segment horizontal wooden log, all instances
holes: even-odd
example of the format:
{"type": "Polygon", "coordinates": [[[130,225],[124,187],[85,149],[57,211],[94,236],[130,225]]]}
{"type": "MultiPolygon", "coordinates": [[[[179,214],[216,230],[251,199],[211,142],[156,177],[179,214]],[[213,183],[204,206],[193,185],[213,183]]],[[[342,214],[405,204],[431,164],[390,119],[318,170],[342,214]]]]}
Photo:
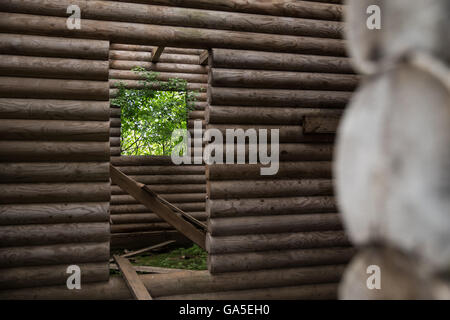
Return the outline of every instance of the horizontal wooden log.
{"type": "Polygon", "coordinates": [[[240,180],[218,181],[208,181],[207,188],[209,199],[250,198],[283,197],[284,196],[289,197],[308,196],[331,195],[333,194],[333,185],[331,180],[325,179],[279,179],[275,180],[250,180],[244,181],[240,180]]]}
{"type": "Polygon", "coordinates": [[[109,222],[97,222],[95,223],[75,223],[53,224],[40,224],[24,225],[0,226],[0,247],[10,247],[36,245],[45,245],[69,243],[88,242],[102,242],[109,241],[109,235],[110,231],[109,222]]]}
{"type": "Polygon", "coordinates": [[[137,164],[134,166],[119,166],[121,171],[128,175],[190,175],[203,175],[205,172],[205,166],[197,165],[161,165],[141,165],[137,164]]]}
{"type": "MultiPolygon", "coordinates": [[[[160,185],[149,185],[147,186],[157,194],[190,193],[206,193],[206,183],[200,184],[182,184],[160,185]]],[[[117,186],[112,184],[111,189],[111,194],[122,194],[125,192],[117,186]]]]}
{"type": "Polygon", "coordinates": [[[159,298],[162,300],[332,300],[337,299],[338,283],[331,283],[329,284],[320,284],[272,288],[256,289],[252,289],[233,291],[223,291],[215,292],[180,295],[159,298]]]}
{"type": "Polygon", "coordinates": [[[303,130],[306,135],[313,134],[327,134],[336,132],[340,122],[340,117],[336,116],[331,116],[327,117],[312,115],[310,116],[305,116],[303,122],[303,130]]]}
{"type": "Polygon", "coordinates": [[[120,137],[110,137],[110,146],[113,147],[120,147],[120,137]]]}
{"type": "Polygon", "coordinates": [[[27,98],[50,99],[67,99],[72,100],[76,99],[81,100],[109,100],[109,86],[107,81],[75,80],[48,79],[38,78],[6,77],[0,77],[0,97],[5,98],[27,98]]]}
{"type": "Polygon", "coordinates": [[[109,142],[66,142],[56,141],[52,142],[30,141],[0,141],[0,162],[11,162],[15,161],[20,162],[39,161],[62,162],[70,160],[70,162],[77,161],[109,161],[109,142]]]}
{"type": "MultiPolygon", "coordinates": [[[[272,1],[268,3],[257,0],[217,0],[212,3],[206,0],[186,0],[181,2],[176,0],[150,0],[132,0],[132,2],[150,3],[159,5],[180,6],[189,8],[210,9],[223,11],[236,12],[253,13],[265,15],[284,16],[329,20],[340,20],[342,16],[343,7],[339,5],[334,5],[318,3],[312,3],[309,1],[297,1],[293,2],[289,0],[282,0],[272,1]]],[[[130,0],[118,0],[125,2],[130,2],[130,0]]]]}
{"type": "Polygon", "coordinates": [[[334,247],[330,248],[325,248],[303,249],[254,252],[242,253],[220,254],[208,255],[208,269],[213,274],[224,272],[259,270],[263,269],[282,268],[319,265],[338,264],[348,263],[355,251],[352,247],[334,247]]]}
{"type": "Polygon", "coordinates": [[[328,196],[318,196],[316,197],[284,197],[263,199],[236,199],[218,200],[208,199],[206,209],[206,211],[211,218],[222,217],[257,216],[261,216],[293,214],[337,212],[334,197],[328,196]]]}
{"type": "Polygon", "coordinates": [[[119,224],[115,224],[111,225],[111,233],[115,234],[120,233],[138,232],[149,231],[172,230],[174,230],[174,227],[169,224],[165,222],[160,222],[158,223],[135,223],[119,224]]]}
{"type": "MultiPolygon", "coordinates": [[[[129,205],[111,205],[110,210],[111,214],[124,213],[147,213],[152,211],[142,204],[133,205],[127,204],[129,205]]],[[[187,212],[196,211],[205,211],[205,202],[189,202],[187,203],[177,203],[176,206],[180,209],[187,212]]]]}
{"type": "MultiPolygon", "coordinates": [[[[115,214],[111,215],[112,225],[131,224],[159,223],[164,221],[160,217],[153,213],[139,213],[137,214],[115,214]]],[[[206,212],[189,212],[189,216],[190,215],[200,221],[206,221],[207,217],[206,212]]]]}
{"type": "Polygon", "coordinates": [[[286,71],[272,71],[258,70],[236,69],[211,68],[209,75],[209,82],[212,86],[219,87],[257,88],[282,89],[311,90],[309,89],[324,90],[353,91],[357,86],[359,79],[358,75],[344,74],[322,73],[290,72],[286,71]]]}
{"type": "MultiPolygon", "coordinates": [[[[313,36],[329,38],[339,38],[343,29],[342,22],[310,20],[278,16],[278,17],[221,11],[201,10],[189,8],[160,6],[145,5],[125,3],[104,4],[98,1],[91,1],[87,3],[80,1],[74,1],[73,4],[79,5],[86,19],[100,20],[121,21],[161,25],[202,28],[267,33],[301,36],[313,36]]],[[[69,1],[59,1],[45,0],[45,10],[40,7],[28,7],[16,5],[4,7],[3,9],[26,13],[37,13],[61,16],[66,12],[61,9],[70,5],[69,1]]],[[[328,6],[323,10],[329,10],[328,6]]]]}
{"type": "Polygon", "coordinates": [[[195,110],[205,110],[207,106],[207,103],[205,102],[198,101],[194,102],[188,102],[193,108],[195,110]]]}
{"type": "Polygon", "coordinates": [[[183,55],[175,54],[165,53],[160,56],[158,63],[172,63],[191,64],[198,65],[198,55],[191,55],[181,54],[183,55]]]}
{"type": "Polygon", "coordinates": [[[208,86],[208,103],[212,105],[262,106],[283,107],[309,107],[332,108],[344,108],[348,102],[352,94],[351,92],[335,91],[301,90],[260,89],[248,89],[234,88],[214,87],[208,86]]]}
{"type": "Polygon", "coordinates": [[[206,244],[206,249],[209,254],[223,254],[243,252],[254,252],[274,250],[304,249],[337,246],[346,246],[351,244],[343,231],[308,231],[310,232],[259,234],[253,234],[229,236],[224,236],[220,237],[207,235],[206,244]]]}
{"type": "Polygon", "coordinates": [[[243,50],[217,49],[213,49],[210,53],[210,68],[217,68],[255,69],[288,71],[309,72],[340,73],[354,73],[349,58],[341,57],[329,57],[313,55],[309,55],[282,53],[276,50],[276,52],[267,52],[243,50]]]}
{"type": "Polygon", "coordinates": [[[5,119],[25,119],[58,120],[69,120],[80,121],[84,120],[103,121],[107,121],[109,118],[109,102],[104,101],[90,101],[68,100],[50,100],[0,98],[0,118],[5,119]]]}
{"type": "Polygon", "coordinates": [[[49,57],[15,56],[16,55],[0,55],[0,71],[3,76],[18,76],[44,78],[70,79],[93,80],[107,80],[109,65],[108,61],[80,59],[73,59],[49,57]]]}
{"type": "Polygon", "coordinates": [[[212,105],[206,110],[205,119],[209,124],[226,124],[230,123],[241,124],[276,124],[293,125],[301,123],[306,115],[314,115],[327,117],[328,116],[335,116],[337,117],[342,115],[342,110],[330,109],[308,108],[304,108],[270,107],[259,107],[253,106],[249,107],[239,106],[216,106],[212,105]]]}
{"type": "MultiPolygon", "coordinates": [[[[237,295],[242,299],[256,299],[319,298],[336,299],[337,283],[340,279],[345,265],[321,266],[283,269],[283,273],[278,270],[264,270],[249,272],[235,272],[213,275],[206,271],[188,271],[165,274],[148,274],[139,276],[153,296],[168,299],[172,296],[199,294],[204,295],[209,292],[214,296],[221,295],[226,298],[231,299],[237,295]],[[325,288],[329,287],[333,282],[333,296],[324,296],[325,288]]],[[[49,286],[45,288],[32,288],[0,291],[0,299],[123,299],[130,299],[131,295],[122,278],[118,276],[112,276],[108,282],[88,283],[79,290],[67,290],[67,286],[49,286]]]]}
{"type": "MultiPolygon", "coordinates": [[[[20,288],[39,288],[56,285],[66,285],[67,279],[69,275],[67,272],[68,264],[64,265],[36,266],[9,268],[3,268],[0,274],[0,286],[2,290],[20,288]]],[[[82,282],[85,284],[95,282],[107,282],[109,278],[109,271],[108,262],[101,262],[97,263],[87,263],[77,264],[80,268],[82,276],[82,282]]]]}
{"type": "Polygon", "coordinates": [[[196,65],[192,64],[172,63],[155,63],[139,61],[115,60],[110,60],[110,68],[120,70],[131,70],[136,67],[141,67],[147,70],[157,72],[181,73],[200,74],[207,74],[208,70],[209,69],[205,66],[196,65]]]}
{"type": "Polygon", "coordinates": [[[205,180],[205,175],[135,175],[137,176],[131,175],[130,177],[134,179],[139,182],[150,185],[163,184],[197,184],[204,183],[206,179],[205,180]]]}
{"type": "Polygon", "coordinates": [[[33,35],[13,34],[2,33],[0,36],[0,54],[20,55],[44,57],[54,57],[75,58],[97,60],[108,60],[109,45],[108,41],[82,39],[64,38],[51,36],[49,37],[33,35]]]}
{"type": "Polygon", "coordinates": [[[112,60],[120,60],[141,61],[151,61],[151,55],[152,57],[151,51],[135,51],[121,50],[117,50],[111,49],[109,52],[109,59],[112,60]]]}
{"type": "Polygon", "coordinates": [[[84,243],[62,244],[58,244],[43,246],[30,246],[3,248],[0,248],[0,267],[5,268],[31,266],[38,266],[62,264],[72,264],[94,262],[106,262],[109,258],[109,241],[105,242],[97,243],[84,243]]]}
{"type": "Polygon", "coordinates": [[[222,180],[236,180],[269,179],[296,178],[321,178],[330,179],[332,176],[332,168],[331,162],[325,161],[308,161],[304,162],[280,162],[278,172],[274,175],[269,176],[261,175],[261,168],[266,166],[259,164],[214,164],[206,167],[206,174],[207,180],[215,181],[222,180]]]}
{"type": "Polygon", "coordinates": [[[3,204],[0,207],[0,225],[21,225],[42,224],[75,223],[82,223],[105,222],[109,221],[109,202],[87,202],[79,203],[72,202],[68,203],[12,204],[3,204]]]}
{"type": "Polygon", "coordinates": [[[78,183],[42,183],[4,184],[0,184],[0,200],[3,204],[8,203],[40,203],[63,202],[96,202],[109,201],[110,197],[110,182],[80,182],[78,183]]]}
{"type": "Polygon", "coordinates": [[[121,119],[119,118],[111,118],[110,121],[110,127],[119,128],[121,127],[121,119]]]}
{"type": "Polygon", "coordinates": [[[112,147],[111,146],[110,151],[111,156],[119,156],[121,153],[121,148],[119,147],[112,147]]]}
{"type": "MultiPolygon", "coordinates": [[[[44,20],[40,16],[28,14],[0,13],[0,28],[6,32],[28,33],[63,36],[68,35],[79,38],[93,38],[115,42],[123,43],[146,44],[151,43],[157,46],[175,46],[208,49],[206,48],[221,48],[259,50],[324,55],[345,56],[345,42],[337,39],[329,39],[298,36],[266,34],[223,30],[164,26],[126,22],[118,22],[83,19],[83,28],[71,30],[67,28],[67,23],[66,5],[61,11],[62,17],[48,17],[44,20]]],[[[41,12],[41,14],[48,14],[49,7],[41,3],[33,8],[27,4],[23,9],[31,13],[41,12]]],[[[5,8],[5,2],[2,2],[0,8],[5,8]]],[[[107,12],[107,6],[101,12],[107,12]]]]}
{"type": "MultiPolygon", "coordinates": [[[[162,72],[158,72],[156,79],[160,81],[167,81],[170,79],[182,79],[187,81],[190,83],[207,83],[208,79],[206,74],[186,73],[176,73],[162,72]]],[[[122,79],[137,80],[141,80],[145,78],[138,73],[134,71],[125,70],[109,69],[109,79],[122,79]]]]}
{"type": "Polygon", "coordinates": [[[174,166],[170,156],[151,156],[146,155],[136,156],[128,156],[124,155],[119,157],[111,157],[111,164],[118,167],[127,166],[146,166],[161,165],[165,165],[174,166]]]}
{"type": "MultiPolygon", "coordinates": [[[[111,43],[110,47],[112,51],[113,50],[137,51],[145,51],[152,52],[153,46],[138,45],[126,44],[111,43]]],[[[198,55],[203,51],[200,49],[178,48],[170,47],[165,47],[164,52],[168,53],[183,54],[194,55],[198,55]]]]}
{"type": "Polygon", "coordinates": [[[195,111],[190,111],[188,115],[189,119],[196,120],[205,120],[205,112],[203,111],[197,111],[193,110],[195,111]]]}
{"type": "Polygon", "coordinates": [[[211,235],[216,236],[228,236],[254,234],[289,233],[312,231],[342,230],[342,224],[339,215],[334,213],[314,213],[312,214],[286,215],[266,216],[237,217],[217,218],[212,218],[208,220],[208,230],[211,235]]]}
{"type": "MultiPolygon", "coordinates": [[[[206,200],[206,194],[202,193],[186,193],[182,194],[159,194],[159,196],[172,203],[177,203],[198,202],[206,200]]],[[[132,196],[126,194],[122,195],[112,195],[110,203],[113,205],[120,204],[134,204],[139,203],[132,196]]]]}
{"type": "Polygon", "coordinates": [[[113,118],[120,118],[121,116],[121,109],[119,108],[111,108],[110,111],[110,117],[113,118]]]}
{"type": "Polygon", "coordinates": [[[15,183],[30,182],[70,182],[89,181],[93,182],[98,181],[109,181],[109,164],[106,162],[72,162],[62,163],[40,162],[4,163],[0,162],[0,175],[2,178],[1,182],[4,183],[11,182],[15,183]]]}
{"type": "MultiPolygon", "coordinates": [[[[334,134],[305,134],[305,130],[300,123],[293,125],[252,125],[234,124],[228,123],[230,124],[218,124],[206,125],[206,130],[211,128],[220,130],[225,138],[228,130],[237,130],[241,129],[245,131],[250,130],[254,130],[257,138],[258,133],[265,129],[267,130],[267,138],[270,142],[272,138],[272,130],[278,130],[279,143],[292,143],[297,142],[301,143],[312,142],[334,142],[334,134]]],[[[189,128],[194,126],[193,120],[187,123],[189,128]]]]}
{"type": "Polygon", "coordinates": [[[26,120],[4,119],[0,119],[0,136],[6,140],[25,140],[78,141],[109,141],[109,121],[80,121],[58,120],[26,120]]]}
{"type": "MultiPolygon", "coordinates": [[[[147,84],[140,80],[114,79],[110,79],[109,82],[110,88],[119,88],[122,86],[128,89],[139,89],[150,88],[154,90],[160,90],[173,91],[175,88],[171,87],[164,86],[164,83],[159,83],[147,84]]],[[[186,89],[189,90],[202,91],[206,91],[207,87],[207,83],[186,83],[186,89]]]]}

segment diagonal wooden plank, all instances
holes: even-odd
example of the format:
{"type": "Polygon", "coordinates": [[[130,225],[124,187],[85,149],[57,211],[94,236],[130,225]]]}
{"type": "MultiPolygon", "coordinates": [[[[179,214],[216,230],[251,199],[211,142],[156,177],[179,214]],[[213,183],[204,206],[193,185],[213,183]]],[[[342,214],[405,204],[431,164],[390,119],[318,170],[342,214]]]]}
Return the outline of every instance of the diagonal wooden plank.
{"type": "Polygon", "coordinates": [[[152,55],[151,62],[156,63],[160,60],[159,59],[165,48],[165,47],[158,46],[152,50],[152,55]]]}
{"type": "Polygon", "coordinates": [[[202,52],[199,56],[199,64],[202,65],[206,65],[208,62],[209,54],[208,50],[206,50],[202,52]]]}
{"type": "Polygon", "coordinates": [[[112,181],[152,211],[184,235],[202,248],[206,250],[205,242],[206,238],[206,234],[184,219],[170,208],[164,204],[160,202],[154,194],[145,190],[145,185],[134,180],[124,174],[118,169],[111,165],[110,168],[110,173],[112,181]]]}
{"type": "Polygon", "coordinates": [[[150,294],[141,280],[133,267],[129,261],[125,258],[115,255],[113,257],[122,274],[125,281],[133,296],[137,300],[153,300],[150,294]]]}

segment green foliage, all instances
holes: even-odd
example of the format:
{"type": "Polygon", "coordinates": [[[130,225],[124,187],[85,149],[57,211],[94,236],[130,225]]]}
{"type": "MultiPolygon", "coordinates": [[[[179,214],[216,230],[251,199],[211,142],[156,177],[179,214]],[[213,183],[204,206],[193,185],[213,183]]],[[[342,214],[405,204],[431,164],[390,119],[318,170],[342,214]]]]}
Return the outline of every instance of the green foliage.
{"type": "Polygon", "coordinates": [[[198,246],[194,245],[189,248],[178,248],[168,252],[146,256],[139,256],[133,257],[133,265],[148,266],[182,269],[197,270],[206,270],[207,252],[198,246]]]}
{"type": "Polygon", "coordinates": [[[192,109],[193,102],[195,101],[195,92],[187,91],[187,81],[180,79],[170,79],[166,82],[161,82],[157,80],[158,73],[147,71],[141,67],[132,69],[143,78],[142,83],[144,89],[127,89],[122,85],[120,86],[118,96],[112,103],[121,107],[121,117],[122,125],[121,140],[122,154],[127,155],[170,155],[176,143],[171,141],[172,132],[177,129],[186,129],[188,112],[192,109]]]}

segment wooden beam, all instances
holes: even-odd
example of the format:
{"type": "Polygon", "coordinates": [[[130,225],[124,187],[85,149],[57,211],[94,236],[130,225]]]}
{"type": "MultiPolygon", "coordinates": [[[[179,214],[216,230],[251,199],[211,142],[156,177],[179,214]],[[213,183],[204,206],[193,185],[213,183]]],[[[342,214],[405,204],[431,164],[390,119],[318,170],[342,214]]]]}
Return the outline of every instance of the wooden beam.
{"type": "Polygon", "coordinates": [[[111,165],[110,168],[111,177],[112,181],[125,191],[126,191],[137,200],[146,206],[188,238],[205,250],[205,240],[206,236],[205,233],[199,230],[192,224],[188,222],[178,213],[173,212],[171,208],[164,204],[151,192],[147,191],[144,184],[137,182],[124,174],[115,167],[111,165]]]}
{"type": "Polygon", "coordinates": [[[165,246],[177,242],[174,240],[170,240],[162,243],[151,246],[127,253],[122,255],[121,257],[126,258],[140,254],[148,251],[161,248],[165,246]]]}
{"type": "MultiPolygon", "coordinates": [[[[134,270],[137,272],[146,273],[159,274],[163,274],[179,272],[183,272],[190,271],[195,272],[192,270],[180,269],[170,268],[166,268],[150,266],[139,266],[133,265],[134,270]]],[[[112,263],[111,263],[109,267],[110,270],[119,270],[119,268],[116,264],[112,263]]]]}
{"type": "Polygon", "coordinates": [[[159,59],[165,48],[166,47],[160,46],[157,47],[152,49],[152,55],[151,62],[156,63],[160,60],[159,59]]]}
{"type": "Polygon", "coordinates": [[[137,300],[153,300],[150,294],[136,272],[130,262],[125,258],[115,255],[113,255],[115,261],[116,261],[117,265],[122,273],[124,279],[126,284],[130,290],[133,296],[137,300]]]}
{"type": "Polygon", "coordinates": [[[208,50],[206,50],[202,52],[199,56],[199,64],[202,65],[206,65],[208,62],[209,53],[208,50]]]}

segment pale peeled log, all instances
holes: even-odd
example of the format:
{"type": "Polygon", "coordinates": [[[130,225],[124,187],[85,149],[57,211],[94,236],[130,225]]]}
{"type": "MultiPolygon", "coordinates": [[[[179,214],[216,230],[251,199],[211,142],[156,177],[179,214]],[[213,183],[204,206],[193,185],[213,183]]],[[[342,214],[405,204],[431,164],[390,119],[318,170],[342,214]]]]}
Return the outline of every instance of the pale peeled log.
{"type": "Polygon", "coordinates": [[[435,56],[445,63],[450,64],[450,52],[449,48],[450,40],[450,1],[446,0],[347,0],[345,8],[345,14],[346,24],[345,33],[348,40],[347,45],[355,67],[359,72],[369,74],[376,73],[381,65],[391,65],[410,52],[420,51],[435,56]],[[368,29],[366,23],[370,15],[366,11],[370,5],[378,5],[381,10],[381,29],[368,29]]]}
{"type": "Polygon", "coordinates": [[[335,167],[337,194],[345,225],[353,242],[358,245],[373,243],[384,243],[408,253],[412,253],[424,260],[432,271],[441,270],[448,271],[450,267],[450,97],[448,83],[419,68],[404,64],[381,75],[375,76],[367,80],[353,98],[338,132],[335,167]]]}

